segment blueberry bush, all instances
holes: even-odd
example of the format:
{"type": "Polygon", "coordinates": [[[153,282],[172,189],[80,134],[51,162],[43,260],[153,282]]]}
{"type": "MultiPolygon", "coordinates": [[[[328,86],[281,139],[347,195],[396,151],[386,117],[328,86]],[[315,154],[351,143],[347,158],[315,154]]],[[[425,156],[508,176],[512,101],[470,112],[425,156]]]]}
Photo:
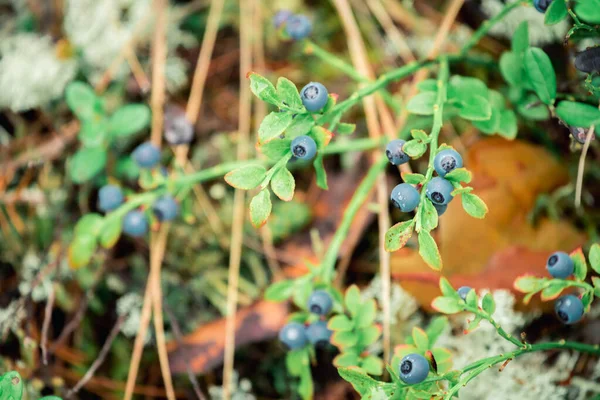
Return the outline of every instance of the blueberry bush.
{"type": "MultiPolygon", "coordinates": [[[[0,368],[0,400],[83,398],[150,396],[204,398],[205,387],[221,381],[214,398],[253,398],[249,381],[233,379],[232,364],[249,359],[248,374],[255,374],[258,397],[313,399],[341,376],[362,399],[449,399],[465,396],[471,383],[495,366],[501,372],[534,353],[564,350],[584,353],[598,364],[600,345],[575,335],[578,326],[598,317],[593,303],[600,291],[600,244],[594,198],[599,174],[597,165],[584,177],[587,151],[597,158],[600,127],[600,34],[600,2],[596,0],[532,0],[471,2],[486,13],[491,4],[500,7],[450,50],[436,51],[369,77],[363,65],[372,55],[350,65],[316,34],[330,36],[329,6],[319,5],[311,16],[262,4],[272,18],[264,27],[278,56],[299,60],[311,75],[297,80],[298,73],[272,78],[264,62],[240,62],[239,129],[233,136],[207,127],[212,111],[226,121],[230,93],[223,83],[211,103],[215,109],[198,115],[205,82],[220,20],[240,30],[240,57],[248,59],[249,46],[263,47],[262,39],[244,37],[250,27],[246,6],[260,21],[260,1],[241,0],[240,9],[212,0],[208,15],[194,3],[158,1],[150,54],[136,55],[134,38],[127,39],[115,59],[127,60],[135,79],[130,80],[110,64],[104,67],[114,81],[105,94],[104,75],[94,76],[94,57],[73,38],[57,47],[55,66],[70,59],[80,72],[61,90],[63,97],[40,100],[39,123],[47,124],[48,115],[71,117],[75,141],[49,168],[63,171],[62,176],[40,170],[48,196],[31,219],[35,235],[24,236],[15,207],[4,198],[9,224],[1,213],[3,264],[19,272],[3,272],[0,317],[0,368]],[[456,289],[443,267],[447,250],[465,254],[487,243],[464,243],[463,249],[441,249],[439,228],[458,211],[483,221],[503,199],[485,202],[480,191],[492,183],[474,183],[482,168],[465,147],[479,136],[494,136],[504,144],[531,130],[534,141],[561,155],[559,147],[545,131],[561,127],[570,134],[570,151],[582,151],[575,181],[540,199],[532,213],[565,214],[587,231],[587,242],[574,250],[554,249],[545,262],[547,277],[526,273],[514,277],[513,287],[527,307],[539,292],[541,304],[552,301],[556,321],[565,326],[548,328],[575,341],[540,333],[534,340],[505,327],[492,292],[482,291],[476,276],[456,289]],[[413,249],[430,270],[439,291],[417,323],[400,327],[409,334],[390,335],[390,259],[413,249]],[[377,214],[379,261],[384,288],[377,299],[362,291],[366,266],[347,272],[344,266],[355,254],[343,248],[355,235],[355,223],[367,208],[377,214]],[[473,333],[486,324],[509,350],[454,365],[454,352],[444,344],[444,336],[473,333]],[[569,65],[558,65],[549,49],[537,46],[530,21],[514,23],[506,41],[483,44],[509,20],[533,12],[543,15],[545,29],[560,29],[569,65]],[[309,208],[307,198],[338,187],[341,171],[367,151],[372,156],[364,176],[345,200],[334,193],[325,211],[309,208]],[[177,65],[185,69],[186,42],[203,40],[186,110],[165,103],[165,91],[177,86],[177,65]],[[301,271],[282,272],[276,244],[311,226],[309,250],[284,255],[285,263],[301,271]],[[336,218],[326,241],[310,222],[318,214],[336,218]],[[273,347],[236,352],[236,347],[276,338],[273,347]],[[384,128],[374,129],[367,109],[371,99],[384,128]],[[197,377],[223,363],[223,374],[199,383],[197,377]],[[151,99],[147,99],[143,82],[144,67],[152,72],[151,99]],[[396,88],[414,80],[414,93],[409,96],[396,88]],[[250,101],[256,101],[255,132],[251,130],[250,101]],[[156,355],[141,357],[148,342],[157,346],[156,355]],[[350,90],[328,83],[341,74],[350,90]],[[171,375],[170,367],[187,373],[189,381],[171,375]],[[144,375],[151,384],[136,387],[137,374],[144,375]],[[564,197],[574,198],[575,208],[560,203],[564,197]],[[399,176],[402,182],[389,185],[386,178],[399,176]],[[567,68],[576,79],[562,82],[567,68]],[[334,72],[318,75],[316,65],[334,72]],[[366,126],[357,108],[365,107],[366,126]],[[48,211],[64,218],[44,218],[48,211]],[[101,369],[108,356],[112,368],[101,369]],[[458,131],[465,140],[450,140],[458,131]],[[106,372],[112,379],[93,378],[106,372]],[[37,301],[47,304],[36,313],[37,301]],[[149,249],[148,261],[139,255],[149,249]],[[400,115],[393,122],[389,110],[400,115]],[[378,204],[370,204],[376,190],[378,204]]],[[[406,5],[394,6],[383,0],[363,2],[395,44],[405,40],[389,15],[403,15],[406,5]]],[[[32,164],[9,159],[10,174],[0,183],[19,195],[31,179],[32,164]]],[[[2,141],[8,141],[35,116],[14,110],[2,114],[2,141]]],[[[19,35],[45,28],[32,11],[15,19],[19,35]]],[[[362,34],[345,26],[352,55],[362,34]]],[[[546,255],[547,245],[521,244],[546,255]]],[[[379,34],[379,26],[365,26],[365,34],[379,34]]],[[[71,30],[74,16],[65,16],[65,30],[71,30]]],[[[345,0],[333,0],[336,10],[344,10],[345,0]]],[[[354,18],[339,11],[343,25],[354,18]]],[[[411,1],[409,21],[419,10],[411,1]]],[[[360,247],[372,247],[367,234],[360,247]]],[[[428,280],[415,270],[416,281],[428,280]]],[[[229,63],[227,52],[217,62],[229,63]]],[[[0,68],[0,81],[8,83],[0,68]]]]}

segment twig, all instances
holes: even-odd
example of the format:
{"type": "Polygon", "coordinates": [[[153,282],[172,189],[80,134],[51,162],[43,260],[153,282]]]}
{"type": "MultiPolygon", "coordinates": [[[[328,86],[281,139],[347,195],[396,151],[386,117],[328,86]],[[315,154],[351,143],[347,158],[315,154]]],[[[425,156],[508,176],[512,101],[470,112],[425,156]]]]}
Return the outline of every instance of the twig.
{"type": "Polygon", "coordinates": [[[578,172],[576,185],[575,200],[575,206],[578,210],[581,206],[581,201],[583,182],[583,178],[585,167],[585,162],[588,150],[590,146],[591,141],[594,135],[595,127],[596,126],[592,126],[589,130],[585,141],[579,161],[578,168],[578,172]]]}
{"type": "Polygon", "coordinates": [[[133,75],[139,86],[142,92],[145,93],[150,90],[151,86],[150,82],[140,63],[138,58],[132,46],[125,46],[126,58],[128,62],[133,75]]]}
{"type": "Polygon", "coordinates": [[[404,62],[407,63],[416,60],[402,33],[394,24],[389,14],[387,13],[380,0],[365,0],[372,13],[384,29],[388,37],[394,44],[398,53],[404,62]]]}
{"type": "Polygon", "coordinates": [[[50,286],[46,305],[44,315],[44,317],[41,334],[41,341],[40,345],[42,353],[42,360],[44,365],[48,365],[47,353],[47,349],[48,333],[52,316],[52,312],[54,303],[55,295],[54,287],[50,286]]]}
{"type": "MultiPolygon", "coordinates": [[[[206,400],[206,398],[202,392],[198,381],[196,377],[191,368],[188,357],[184,353],[184,360],[188,377],[196,395],[198,399],[202,400],[206,400]]],[[[169,307],[165,304],[164,308],[171,325],[173,333],[177,342],[180,347],[183,347],[182,334],[179,324],[176,319],[169,307]]]]}
{"type": "Polygon", "coordinates": [[[74,387],[67,393],[66,398],[70,398],[80,390],[94,375],[98,369],[104,361],[111,347],[113,342],[120,331],[121,327],[125,320],[126,316],[120,316],[117,320],[110,332],[98,356],[84,376],[80,379],[74,387]]]}
{"type": "MultiPolygon", "coordinates": [[[[241,190],[236,190],[234,196],[234,208],[233,213],[229,268],[227,302],[227,311],[224,354],[223,381],[223,400],[229,400],[231,393],[231,384],[233,371],[235,347],[236,311],[237,307],[238,285],[241,257],[243,236],[245,192],[241,190]]],[[[239,34],[240,40],[240,93],[237,159],[242,160],[247,159],[251,119],[251,95],[249,86],[246,81],[246,74],[252,69],[252,15],[253,9],[252,5],[254,1],[239,0],[240,12],[240,30],[239,34]]]]}
{"type": "Polygon", "coordinates": [[[160,147],[162,142],[162,134],[164,118],[165,86],[165,66],[167,50],[166,39],[166,34],[168,15],[167,0],[154,0],[153,5],[155,10],[156,20],[152,49],[152,89],[151,96],[152,120],[151,141],[155,146],[160,147]]]}
{"type": "Polygon", "coordinates": [[[89,303],[89,297],[85,296],[83,300],[80,303],[75,315],[67,324],[56,340],[53,343],[50,348],[50,352],[53,352],[65,342],[68,337],[80,324],[82,320],[85,315],[86,310],[89,303]]]}

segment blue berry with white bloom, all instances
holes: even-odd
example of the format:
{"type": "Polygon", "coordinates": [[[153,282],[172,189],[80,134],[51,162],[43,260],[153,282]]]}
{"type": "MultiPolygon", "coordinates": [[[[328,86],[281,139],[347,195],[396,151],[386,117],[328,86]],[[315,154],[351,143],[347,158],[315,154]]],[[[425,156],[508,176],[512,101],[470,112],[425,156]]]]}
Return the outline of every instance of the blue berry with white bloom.
{"type": "Polygon", "coordinates": [[[457,292],[462,299],[462,300],[466,300],[466,298],[469,292],[472,288],[468,286],[461,286],[457,291],[457,292]]]}
{"type": "Polygon", "coordinates": [[[299,349],[305,346],[308,341],[304,325],[297,322],[290,322],[283,327],[280,331],[278,336],[280,341],[290,349],[293,350],[299,349]]]}
{"type": "Polygon", "coordinates": [[[292,15],[287,18],[286,23],[286,31],[289,37],[295,40],[300,40],[305,38],[309,36],[312,30],[312,24],[308,17],[301,15],[292,15]]]}
{"type": "Polygon", "coordinates": [[[325,86],[320,83],[316,82],[311,82],[304,86],[300,93],[301,99],[303,104],[308,111],[312,112],[316,112],[322,109],[327,104],[328,100],[328,91],[325,86]]]}
{"type": "Polygon", "coordinates": [[[386,155],[391,164],[396,166],[404,164],[408,162],[410,158],[403,150],[403,145],[407,142],[401,139],[396,139],[389,142],[386,148],[386,155]]]}
{"type": "Polygon", "coordinates": [[[324,345],[328,343],[332,334],[332,331],[328,329],[326,320],[325,322],[320,320],[313,323],[306,328],[306,334],[309,340],[313,345],[318,346],[324,345]]]}
{"type": "Polygon", "coordinates": [[[308,302],[307,307],[309,311],[315,314],[322,315],[327,315],[331,310],[333,306],[333,299],[331,295],[327,292],[323,290],[315,290],[310,296],[308,302]]]}
{"type": "Polygon", "coordinates": [[[146,217],[143,212],[137,210],[133,210],[126,214],[123,221],[123,232],[133,237],[140,237],[145,235],[148,231],[149,226],[146,217]]]}
{"type": "Polygon", "coordinates": [[[112,211],[120,206],[124,201],[124,196],[122,191],[120,187],[113,185],[105,185],[99,190],[98,195],[98,207],[101,211],[106,212],[112,211]]]}
{"type": "Polygon", "coordinates": [[[567,253],[560,251],[554,253],[548,258],[547,262],[546,267],[548,271],[552,277],[561,279],[565,279],[572,275],[574,271],[574,262],[567,253]]]}
{"type": "Polygon", "coordinates": [[[292,141],[290,147],[293,156],[299,159],[304,160],[311,160],[315,156],[317,151],[317,147],[316,143],[313,138],[305,135],[296,137],[292,141]]]}
{"type": "Polygon", "coordinates": [[[158,164],[160,160],[160,149],[150,142],[146,142],[139,145],[132,153],[132,157],[138,166],[142,168],[152,168],[158,164]]]}
{"type": "Polygon", "coordinates": [[[393,188],[390,198],[393,205],[399,209],[404,212],[410,212],[415,210],[419,204],[420,200],[420,196],[416,188],[411,185],[406,183],[402,183],[393,188]]]}
{"type": "Polygon", "coordinates": [[[439,176],[444,177],[448,173],[457,168],[463,168],[463,160],[459,153],[452,149],[446,149],[441,151],[435,156],[434,161],[434,167],[436,171],[439,176]]]}
{"type": "Polygon", "coordinates": [[[584,312],[584,307],[582,301],[577,297],[573,295],[564,295],[557,300],[555,304],[555,311],[558,318],[562,323],[569,325],[574,324],[578,322],[582,319],[584,312]]]}
{"type": "Polygon", "coordinates": [[[439,177],[435,177],[427,184],[426,191],[426,196],[431,200],[434,205],[447,205],[454,198],[451,194],[454,188],[451,183],[447,180],[443,178],[439,177]]]}
{"type": "Polygon", "coordinates": [[[541,13],[545,13],[548,8],[552,2],[554,0],[534,0],[534,6],[538,12],[539,11],[541,13]]]}
{"type": "Polygon", "coordinates": [[[413,353],[406,356],[401,360],[399,368],[400,378],[403,382],[409,385],[417,384],[423,382],[427,377],[429,373],[430,365],[427,359],[423,356],[417,353],[413,353]]]}
{"type": "Polygon", "coordinates": [[[272,21],[275,28],[277,29],[281,27],[293,14],[290,10],[279,10],[273,17],[272,21]]]}
{"type": "Polygon", "coordinates": [[[169,195],[161,196],[152,206],[152,211],[159,221],[169,221],[174,219],[179,213],[179,205],[173,197],[169,195]]]}

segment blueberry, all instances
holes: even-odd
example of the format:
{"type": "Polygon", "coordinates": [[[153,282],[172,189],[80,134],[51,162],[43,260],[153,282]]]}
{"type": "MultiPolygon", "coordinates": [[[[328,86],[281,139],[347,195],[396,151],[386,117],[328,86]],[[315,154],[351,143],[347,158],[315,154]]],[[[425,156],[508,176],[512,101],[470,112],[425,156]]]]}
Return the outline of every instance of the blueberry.
{"type": "Polygon", "coordinates": [[[146,218],[143,212],[137,210],[133,210],[126,214],[123,221],[123,232],[131,236],[136,237],[140,237],[146,234],[148,230],[148,223],[146,218]]]}
{"type": "Polygon", "coordinates": [[[169,195],[166,195],[161,197],[153,204],[152,209],[153,212],[159,221],[169,221],[174,219],[178,215],[179,211],[179,205],[173,197],[169,195]]]}
{"type": "Polygon", "coordinates": [[[407,163],[411,158],[406,154],[404,152],[402,148],[406,141],[400,139],[396,139],[389,142],[386,148],[386,155],[388,159],[392,165],[401,165],[407,163]]]}
{"type": "Polygon", "coordinates": [[[309,340],[313,345],[320,346],[329,343],[330,338],[332,334],[332,331],[328,329],[326,321],[320,321],[315,322],[308,326],[306,330],[306,334],[309,340]]]}
{"type": "Polygon", "coordinates": [[[592,47],[585,50],[576,54],[574,64],[576,68],[580,71],[585,73],[589,73],[600,72],[600,46],[595,46],[597,47],[592,47]]]}
{"type": "Polygon", "coordinates": [[[406,356],[401,360],[399,369],[400,371],[400,379],[407,384],[412,385],[420,383],[425,380],[429,372],[430,366],[428,360],[424,356],[414,353],[406,356]]]}
{"type": "MultiPolygon", "coordinates": [[[[583,144],[585,143],[589,130],[590,129],[579,127],[569,127],[569,128],[571,135],[578,143],[583,144]]],[[[591,140],[595,140],[595,135],[592,135],[591,140]]]]}
{"type": "Polygon", "coordinates": [[[300,40],[305,38],[311,34],[312,28],[312,24],[307,16],[301,15],[292,15],[287,18],[285,29],[287,33],[292,39],[296,40],[300,40]]]}
{"type": "Polygon", "coordinates": [[[112,211],[117,208],[122,204],[124,200],[124,196],[120,187],[113,185],[105,185],[99,190],[98,195],[98,207],[101,211],[106,212],[112,211]]]}
{"type": "Polygon", "coordinates": [[[293,15],[291,11],[287,10],[280,10],[274,15],[272,20],[274,27],[278,29],[279,28],[293,15]]]}
{"type": "Polygon", "coordinates": [[[132,153],[132,157],[138,166],[142,168],[151,168],[158,164],[160,160],[160,152],[159,148],[154,145],[150,142],[146,142],[139,145],[132,153]]]}
{"type": "Polygon", "coordinates": [[[554,0],[534,0],[534,6],[538,12],[539,11],[541,13],[545,13],[545,12],[552,2],[554,0]]]}
{"type": "Polygon", "coordinates": [[[584,309],[582,301],[577,297],[573,295],[564,295],[559,298],[555,303],[555,311],[558,318],[562,323],[569,325],[574,324],[581,320],[584,313],[584,309]]]}
{"type": "Polygon", "coordinates": [[[310,312],[320,315],[327,315],[331,310],[333,306],[333,300],[330,294],[323,290],[316,290],[310,295],[307,306],[310,312]]]}
{"type": "Polygon", "coordinates": [[[291,143],[290,149],[293,155],[297,158],[303,160],[308,160],[312,159],[315,155],[317,151],[317,146],[315,141],[311,137],[304,135],[294,138],[291,143]]]}
{"type": "Polygon", "coordinates": [[[551,276],[555,278],[564,279],[568,277],[573,274],[574,268],[574,262],[567,253],[560,251],[554,253],[548,258],[547,262],[546,267],[551,276]]]}
{"type": "Polygon", "coordinates": [[[185,112],[181,109],[180,109],[173,106],[168,108],[165,114],[165,118],[164,135],[165,141],[171,145],[177,145],[188,144],[194,139],[194,128],[191,122],[187,118],[185,112]]]}
{"type": "Polygon", "coordinates": [[[325,86],[320,83],[316,82],[311,82],[304,86],[300,93],[301,99],[303,104],[308,111],[312,112],[316,112],[322,109],[327,104],[328,100],[328,91],[325,86]]]}
{"type": "Polygon", "coordinates": [[[448,207],[448,205],[440,205],[434,204],[434,208],[435,208],[438,214],[438,216],[442,216],[446,211],[448,207]]]}
{"type": "Polygon", "coordinates": [[[462,299],[465,300],[469,292],[472,288],[468,286],[461,286],[457,291],[457,292],[462,299]]]}
{"type": "Polygon", "coordinates": [[[462,168],[463,164],[463,160],[459,153],[452,149],[446,149],[441,151],[435,156],[434,161],[434,167],[436,171],[439,176],[444,177],[448,173],[453,170],[457,168],[462,168]]]}
{"type": "Polygon", "coordinates": [[[283,327],[280,331],[278,336],[280,341],[284,344],[290,349],[293,350],[301,348],[306,345],[307,341],[306,331],[304,325],[296,322],[290,322],[283,327]]]}
{"type": "Polygon", "coordinates": [[[399,209],[404,212],[410,212],[416,209],[420,201],[420,197],[419,192],[411,184],[403,183],[398,185],[392,190],[391,194],[390,199],[393,205],[399,209]]]}
{"type": "Polygon", "coordinates": [[[441,177],[434,177],[427,185],[426,189],[426,193],[427,197],[431,200],[434,205],[446,205],[454,198],[451,194],[454,188],[451,183],[447,180],[441,177]]]}

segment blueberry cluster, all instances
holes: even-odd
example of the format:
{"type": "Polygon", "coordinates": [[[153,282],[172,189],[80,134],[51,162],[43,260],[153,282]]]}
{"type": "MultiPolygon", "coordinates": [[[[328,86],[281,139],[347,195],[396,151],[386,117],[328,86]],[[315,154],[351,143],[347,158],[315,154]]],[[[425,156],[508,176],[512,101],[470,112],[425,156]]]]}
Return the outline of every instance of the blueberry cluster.
{"type": "MultiPolygon", "coordinates": [[[[576,323],[582,319],[584,312],[584,307],[580,298],[573,295],[563,295],[555,302],[555,311],[558,318],[562,323],[570,325],[576,323]]],[[[565,279],[571,276],[574,272],[575,266],[574,262],[568,254],[562,251],[558,251],[552,254],[551,254],[546,263],[546,268],[553,278],[561,279],[565,279]]]]}
{"type": "MultiPolygon", "coordinates": [[[[98,197],[98,208],[103,212],[108,213],[120,207],[125,202],[125,197],[121,188],[115,185],[108,184],[104,186],[99,190],[98,197]]],[[[148,218],[144,212],[136,209],[128,212],[124,217],[122,228],[123,232],[133,237],[139,237],[143,236],[148,232],[149,226],[148,218]]],[[[145,142],[138,146],[132,153],[132,158],[140,168],[145,169],[157,168],[160,160],[160,150],[150,142],[145,142]]],[[[179,206],[176,200],[170,195],[166,194],[158,198],[151,207],[152,212],[158,221],[161,222],[173,220],[179,213],[179,206]]]]}
{"type": "Polygon", "coordinates": [[[423,382],[427,377],[429,373],[430,367],[429,361],[423,356],[417,353],[411,353],[402,358],[399,367],[399,376],[402,381],[409,385],[414,385],[423,382]]]}
{"type": "Polygon", "coordinates": [[[534,0],[533,4],[537,11],[538,11],[541,13],[545,13],[548,8],[552,2],[554,0],[534,0]]]}
{"type": "MultiPolygon", "coordinates": [[[[463,160],[459,153],[452,149],[446,149],[438,152],[434,159],[434,168],[439,176],[433,178],[426,186],[426,195],[433,204],[439,215],[442,215],[446,210],[448,205],[453,198],[452,194],[453,188],[452,183],[443,177],[454,169],[463,167],[463,160]]],[[[392,191],[390,199],[393,205],[404,212],[410,212],[415,210],[418,206],[420,202],[420,195],[417,189],[413,186],[407,183],[403,183],[396,186],[392,191]]],[[[408,155],[404,152],[403,147],[406,141],[399,139],[390,142],[386,148],[386,155],[391,164],[398,166],[407,163],[410,159],[408,155]]]]}
{"type": "MultiPolygon", "coordinates": [[[[290,322],[285,325],[279,333],[279,340],[291,350],[299,349],[305,346],[309,342],[315,346],[321,346],[329,343],[332,332],[327,326],[327,320],[320,319],[307,326],[297,322],[290,322]]],[[[308,299],[307,307],[310,312],[323,318],[329,314],[333,307],[333,300],[330,294],[323,290],[315,290],[308,299]]]]}
{"type": "Polygon", "coordinates": [[[312,30],[312,23],[307,16],[300,14],[294,14],[288,10],[280,10],[273,16],[273,24],[276,29],[280,29],[284,28],[286,33],[291,39],[300,40],[309,36],[312,30]]]}

